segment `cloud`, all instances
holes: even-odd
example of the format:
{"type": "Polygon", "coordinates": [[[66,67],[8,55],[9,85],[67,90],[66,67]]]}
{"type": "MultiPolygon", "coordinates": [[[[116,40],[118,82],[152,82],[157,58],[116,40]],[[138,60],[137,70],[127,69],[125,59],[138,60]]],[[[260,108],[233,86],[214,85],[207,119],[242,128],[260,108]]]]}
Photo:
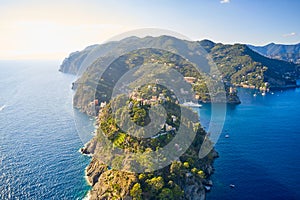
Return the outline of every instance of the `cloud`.
{"type": "Polygon", "coordinates": [[[290,32],[292,33],[283,34],[283,37],[292,37],[297,35],[298,34],[294,32],[290,32]]]}
{"type": "Polygon", "coordinates": [[[221,0],[220,3],[224,4],[225,3],[230,3],[230,0],[221,0]]]}

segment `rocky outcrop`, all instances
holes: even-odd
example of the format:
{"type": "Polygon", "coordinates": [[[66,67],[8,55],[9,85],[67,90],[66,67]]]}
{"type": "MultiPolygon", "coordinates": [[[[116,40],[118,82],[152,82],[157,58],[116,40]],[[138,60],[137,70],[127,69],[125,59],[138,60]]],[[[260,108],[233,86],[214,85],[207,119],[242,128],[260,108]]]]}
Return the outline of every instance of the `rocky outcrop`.
{"type": "Polygon", "coordinates": [[[95,158],[94,157],[89,165],[86,169],[86,175],[88,183],[93,186],[91,191],[89,193],[89,197],[91,200],[96,199],[94,200],[115,199],[132,199],[130,196],[130,190],[134,184],[138,181],[136,174],[123,172],[115,170],[109,170],[107,166],[95,158]]]}
{"type": "Polygon", "coordinates": [[[231,95],[231,94],[227,96],[227,103],[232,104],[240,104],[241,102],[238,96],[239,95],[231,95]]]}
{"type": "Polygon", "coordinates": [[[97,146],[97,141],[95,137],[93,138],[89,141],[89,142],[85,144],[85,146],[80,149],[80,152],[86,155],[90,155],[92,156],[96,150],[97,146]]]}
{"type": "MultiPolygon", "coordinates": [[[[140,181],[137,174],[125,172],[114,170],[110,170],[107,166],[97,159],[93,158],[90,164],[86,169],[86,175],[88,183],[93,187],[89,193],[89,199],[92,200],[122,199],[132,199],[130,192],[134,184],[139,183],[140,181]]],[[[185,195],[178,199],[187,200],[205,200],[207,188],[212,186],[212,182],[209,178],[212,174],[214,170],[212,166],[213,162],[205,163],[204,169],[208,177],[204,179],[199,178],[197,175],[190,173],[186,173],[183,178],[180,179],[178,183],[183,190],[185,195]]],[[[218,153],[213,150],[209,155],[214,158],[218,157],[218,153]]],[[[159,174],[163,174],[164,169],[155,173],[159,174]]],[[[88,151],[90,145],[84,148],[88,151]]],[[[143,199],[148,199],[147,197],[143,199]]]]}
{"type": "Polygon", "coordinates": [[[133,185],[137,182],[137,178],[135,174],[131,174],[124,172],[112,170],[110,170],[103,173],[102,173],[98,180],[98,181],[90,192],[90,199],[96,199],[100,200],[109,199],[132,199],[130,196],[130,191],[133,185]]]}
{"type": "Polygon", "coordinates": [[[102,174],[108,170],[106,165],[99,162],[97,159],[93,158],[91,162],[86,169],[86,175],[88,183],[92,186],[94,186],[98,181],[99,183],[99,178],[102,174]]]}
{"type": "Polygon", "coordinates": [[[194,176],[190,177],[187,177],[186,179],[186,183],[183,188],[185,192],[185,198],[188,200],[205,200],[205,190],[203,184],[197,180],[194,176]]]}

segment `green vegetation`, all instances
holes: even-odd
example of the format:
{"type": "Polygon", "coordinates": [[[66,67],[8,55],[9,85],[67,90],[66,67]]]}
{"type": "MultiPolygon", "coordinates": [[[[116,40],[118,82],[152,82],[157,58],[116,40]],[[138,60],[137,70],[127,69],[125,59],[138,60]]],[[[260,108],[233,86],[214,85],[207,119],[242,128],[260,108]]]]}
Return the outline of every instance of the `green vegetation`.
{"type": "MultiPolygon", "coordinates": [[[[111,89],[115,83],[114,81],[119,79],[127,71],[141,64],[159,64],[164,66],[164,69],[167,73],[170,69],[174,69],[184,76],[191,76],[196,78],[197,80],[193,86],[194,91],[199,97],[199,99],[209,103],[210,99],[206,85],[212,77],[207,76],[209,71],[209,65],[203,61],[202,49],[198,42],[189,42],[166,36],[162,36],[157,38],[153,38],[149,37],[141,39],[137,38],[133,38],[129,41],[120,41],[120,43],[115,43],[121,46],[120,48],[115,48],[108,54],[102,55],[91,64],[78,80],[74,83],[73,88],[76,89],[76,93],[74,97],[74,106],[82,111],[92,115],[97,115],[88,105],[95,99],[99,99],[99,102],[108,101],[111,95],[111,89]],[[125,54],[117,58],[120,52],[128,50],[135,45],[140,46],[144,49],[134,51],[129,51],[125,54]],[[195,70],[194,66],[199,66],[200,68],[201,74],[195,70]],[[163,48],[169,50],[157,50],[163,48]],[[103,75],[103,73],[106,68],[108,69],[103,75]],[[145,49],[148,46],[153,48],[145,49]]],[[[96,108],[97,112],[100,108],[96,108]]],[[[157,75],[160,72],[156,72],[157,75]]],[[[218,89],[222,91],[222,88],[218,89]]]]}
{"type": "MultiPolygon", "coordinates": [[[[170,142],[176,134],[179,126],[193,126],[197,130],[196,135],[191,145],[185,153],[181,157],[162,169],[152,172],[137,174],[133,175],[137,178],[129,178],[134,181],[131,185],[127,185],[128,189],[128,194],[134,199],[184,199],[184,191],[187,180],[191,183],[199,184],[200,189],[203,189],[202,182],[205,182],[206,177],[209,177],[210,173],[207,168],[214,160],[213,151],[203,159],[199,160],[198,156],[198,152],[206,134],[199,124],[188,125],[185,119],[180,123],[180,105],[174,103],[171,97],[172,93],[162,86],[155,84],[149,84],[135,90],[126,104],[116,110],[115,114],[122,117],[123,113],[129,115],[132,122],[141,126],[145,126],[149,117],[149,109],[156,104],[162,105],[165,109],[167,113],[166,124],[174,128],[168,129],[166,126],[162,127],[156,138],[145,138],[135,137],[125,133],[120,129],[112,112],[112,106],[121,104],[124,95],[119,96],[102,109],[99,114],[99,127],[97,136],[100,141],[102,133],[114,144],[114,148],[121,148],[129,152],[142,152],[145,157],[141,157],[133,162],[128,162],[124,165],[124,160],[127,160],[126,156],[116,156],[112,157],[110,174],[114,174],[103,180],[101,179],[101,184],[105,184],[109,189],[105,189],[105,195],[115,197],[121,197],[125,195],[124,191],[119,188],[120,185],[125,185],[124,181],[127,180],[127,176],[131,176],[134,174],[122,172],[118,173],[114,168],[124,167],[128,169],[138,168],[140,166],[148,166],[150,172],[152,167],[147,157],[147,153],[156,152],[157,156],[163,159],[164,156],[159,154],[158,150],[170,142]],[[141,100],[138,100],[140,96],[147,97],[151,97],[152,87],[156,87],[155,92],[164,92],[166,96],[165,100],[153,102],[149,104],[143,104],[141,100]],[[161,133],[168,133],[163,135],[158,135],[161,133]],[[139,115],[139,117],[134,116],[139,115]]],[[[190,110],[192,116],[194,111],[190,110]]]]}
{"type": "Polygon", "coordinates": [[[238,86],[254,88],[263,90],[267,90],[269,88],[277,88],[284,87],[288,85],[295,85],[296,79],[299,77],[298,66],[292,63],[267,58],[253,51],[245,45],[241,44],[229,45],[218,44],[214,44],[206,45],[207,41],[202,43],[210,53],[210,54],[221,72],[226,83],[238,86]]]}
{"type": "MultiPolygon", "coordinates": [[[[168,36],[162,36],[158,37],[148,37],[142,38],[132,37],[116,42],[93,46],[82,51],[71,54],[64,62],[59,71],[73,73],[77,72],[81,69],[87,69],[75,83],[73,88],[77,90],[74,99],[74,106],[82,111],[95,116],[100,108],[96,107],[96,113],[93,106],[88,106],[96,97],[108,101],[111,94],[112,80],[116,80],[128,70],[142,63],[158,63],[167,65],[166,70],[179,67],[178,71],[185,76],[197,77],[197,81],[193,85],[193,89],[198,96],[200,101],[206,102],[210,102],[212,95],[218,96],[217,92],[223,90],[216,88],[214,94],[208,94],[207,86],[212,79],[223,80],[228,97],[227,100],[231,103],[238,103],[237,94],[229,94],[229,90],[230,86],[237,86],[253,88],[264,90],[275,88],[282,88],[295,86],[295,81],[299,76],[299,65],[283,61],[267,58],[253,51],[244,44],[226,45],[220,43],[216,44],[208,40],[198,41],[187,41],[168,36]],[[213,63],[206,63],[202,58],[207,56],[203,51],[204,48],[217,66],[220,72],[222,77],[217,77],[217,74],[211,67],[213,63]],[[102,84],[100,78],[101,75],[112,61],[111,71],[105,75],[103,80],[107,81],[111,84],[102,84]],[[201,75],[192,70],[191,65],[200,66],[201,75]],[[133,51],[131,50],[141,48],[145,49],[152,48],[152,50],[133,51]],[[216,77],[207,76],[211,73],[216,77]],[[89,55],[89,59],[84,60],[87,55],[89,55]],[[164,50],[159,50],[155,51],[155,48],[164,50]]],[[[288,51],[294,51],[293,49],[288,51]]]]}
{"type": "MultiPolygon", "coordinates": [[[[159,101],[155,103],[160,103],[167,111],[167,115],[166,124],[169,126],[174,127],[174,130],[168,130],[171,134],[166,134],[159,137],[145,139],[141,139],[127,135],[121,130],[117,124],[116,119],[113,117],[111,109],[111,104],[109,104],[104,108],[102,110],[99,116],[99,126],[107,138],[111,140],[116,147],[126,148],[128,150],[132,152],[136,152],[150,150],[155,151],[159,147],[163,147],[171,141],[174,136],[175,132],[179,126],[180,113],[180,109],[179,105],[168,101],[159,101]],[[174,120],[174,116],[177,120],[174,120]]],[[[145,126],[150,122],[149,111],[151,104],[144,105],[140,102],[131,98],[127,102],[125,106],[116,111],[116,115],[120,116],[120,120],[122,121],[123,116],[127,114],[130,116],[131,121],[140,126],[145,126]],[[130,104],[133,106],[128,106],[130,104]]],[[[114,104],[119,105],[121,100],[124,96],[121,96],[114,100],[114,104]]],[[[160,133],[166,132],[166,125],[161,128],[160,133]]],[[[162,87],[156,85],[157,91],[163,91],[162,87]]],[[[139,91],[146,91],[147,86],[143,86],[139,91]]],[[[136,133],[136,134],[141,136],[144,134],[141,132],[140,134],[136,133]]],[[[147,96],[147,93],[142,93],[147,96]]]]}
{"type": "Polygon", "coordinates": [[[134,200],[141,200],[142,198],[142,192],[141,185],[139,183],[135,183],[131,190],[130,191],[130,195],[133,199],[134,200]]]}
{"type": "MultiPolygon", "coordinates": [[[[134,160],[126,155],[103,155],[112,161],[103,169],[103,163],[99,164],[92,163],[90,176],[94,186],[92,191],[97,198],[100,196],[107,199],[121,199],[129,196],[135,199],[185,199],[187,188],[191,185],[204,190],[204,185],[212,172],[211,165],[216,155],[214,150],[204,158],[199,160],[198,153],[206,134],[199,124],[189,122],[181,116],[181,109],[174,91],[170,90],[164,86],[157,74],[166,74],[173,70],[182,75],[167,78],[174,85],[182,83],[179,77],[185,77],[185,83],[200,101],[208,102],[222,95],[224,87],[227,99],[220,99],[234,104],[239,102],[234,86],[249,87],[264,90],[271,88],[279,88],[295,85],[295,81],[299,76],[296,64],[270,59],[260,55],[242,44],[229,45],[217,44],[207,40],[196,42],[190,42],[167,36],[160,37],[130,38],[118,42],[97,46],[99,52],[104,45],[107,50],[90,65],[87,70],[74,84],[76,91],[74,98],[74,106],[87,114],[98,116],[98,129],[95,141],[101,144],[105,136],[113,145],[110,150],[122,149],[127,152],[142,153],[140,157],[134,160]],[[154,167],[149,158],[154,152],[158,159],[165,160],[165,156],[159,153],[161,148],[170,143],[177,133],[180,126],[188,130],[196,130],[196,134],[192,144],[187,149],[182,156],[173,160],[171,164],[159,170],[152,172],[154,167]],[[143,138],[144,134],[143,130],[135,129],[135,125],[145,126],[152,122],[148,113],[152,107],[159,104],[164,108],[167,115],[165,123],[155,132],[153,137],[143,138]],[[137,69],[132,75],[139,81],[129,83],[128,88],[132,91],[130,95],[120,95],[111,101],[112,91],[121,77],[132,69],[137,69]],[[139,169],[147,165],[145,173],[135,174],[117,171],[116,168],[139,169]],[[210,56],[216,65],[221,75],[212,67],[213,63],[201,60],[202,57],[210,56]],[[135,136],[126,133],[121,124],[129,121],[133,123],[128,128],[135,136]],[[146,65],[146,73],[138,68],[141,64],[146,65]],[[100,102],[107,102],[106,106],[100,108],[100,102]],[[201,71],[195,70],[194,66],[199,66],[201,71]],[[114,111],[114,105],[122,105],[114,111]],[[210,54],[204,54],[202,47],[210,54]],[[215,82],[223,82],[224,84],[216,85],[215,82]],[[157,80],[155,84],[149,80],[157,80]],[[161,65],[159,69],[153,66],[161,65]],[[213,87],[213,92],[207,89],[213,87]],[[100,165],[102,171],[97,171],[100,165]],[[130,49],[140,49],[132,51],[130,49]]],[[[72,59],[66,60],[66,67],[60,70],[66,72],[68,67],[73,72],[77,71],[76,66],[81,65],[89,50],[82,53],[78,52],[72,55],[72,59]]],[[[155,111],[156,116],[163,116],[159,111],[155,111]]]]}

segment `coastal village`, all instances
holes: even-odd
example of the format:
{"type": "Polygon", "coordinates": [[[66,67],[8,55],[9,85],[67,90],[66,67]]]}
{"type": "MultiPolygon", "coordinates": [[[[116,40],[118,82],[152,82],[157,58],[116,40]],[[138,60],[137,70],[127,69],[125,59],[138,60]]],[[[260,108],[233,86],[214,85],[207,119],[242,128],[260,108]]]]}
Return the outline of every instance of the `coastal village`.
{"type": "MultiPolygon", "coordinates": [[[[159,91],[157,86],[150,83],[147,87],[148,92],[151,92],[151,96],[150,96],[146,98],[141,94],[140,87],[136,87],[132,92],[128,94],[129,99],[130,99],[136,102],[139,102],[140,105],[156,105],[156,104],[165,102],[167,100],[174,102],[175,104],[179,104],[180,103],[177,98],[174,94],[168,96],[160,90],[159,91]]],[[[87,112],[91,115],[95,116],[99,111],[107,105],[107,101],[100,101],[99,99],[95,99],[89,103],[87,112]]],[[[239,103],[239,100],[237,98],[237,90],[236,86],[228,86],[227,98],[229,103],[239,103]]],[[[198,81],[196,77],[184,77],[184,80],[188,83],[192,85],[197,84],[197,80],[198,81]]],[[[201,96],[197,93],[196,93],[193,98],[197,101],[201,101],[201,96]]],[[[255,86],[244,84],[240,87],[255,89],[255,86]]],[[[268,86],[268,82],[267,84],[266,82],[265,87],[260,88],[262,92],[263,91],[269,91],[268,86]]],[[[184,91],[182,88],[181,92],[184,93],[188,93],[188,91],[184,91]]],[[[208,96],[210,95],[208,92],[204,94],[208,96]]],[[[156,83],[159,83],[159,80],[157,78],[156,83]]],[[[186,101],[186,99],[183,100],[186,101]]]]}

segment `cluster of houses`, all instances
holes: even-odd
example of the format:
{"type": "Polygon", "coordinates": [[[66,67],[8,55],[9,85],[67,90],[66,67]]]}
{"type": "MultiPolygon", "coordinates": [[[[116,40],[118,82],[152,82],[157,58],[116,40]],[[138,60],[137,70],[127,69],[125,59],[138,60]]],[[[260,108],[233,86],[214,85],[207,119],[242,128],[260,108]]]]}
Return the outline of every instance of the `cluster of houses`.
{"type": "MultiPolygon", "coordinates": [[[[166,97],[165,94],[161,93],[157,94],[158,93],[158,89],[156,86],[148,85],[148,89],[152,90],[153,93],[157,95],[151,95],[151,99],[146,99],[142,98],[140,93],[137,87],[128,97],[135,101],[139,102],[143,105],[154,105],[166,101],[166,97]]],[[[93,112],[94,112],[95,109],[96,111],[97,112],[104,107],[105,107],[107,103],[105,102],[101,102],[97,99],[95,99],[89,103],[88,106],[88,111],[93,112]]],[[[197,80],[197,78],[193,77],[184,77],[184,79],[187,83],[194,84],[197,80]]],[[[196,94],[195,98],[199,100],[200,96],[196,94]]],[[[164,63],[164,65],[169,65],[173,63],[171,63],[164,63]]],[[[172,94],[172,98],[176,99],[176,96],[172,94]]],[[[159,81],[157,78],[156,82],[159,83],[159,81]]],[[[176,103],[179,103],[177,100],[176,103]]]]}
{"type": "Polygon", "coordinates": [[[98,107],[102,108],[105,107],[107,103],[105,102],[101,102],[99,105],[99,100],[97,99],[95,99],[89,103],[88,106],[88,107],[93,108],[100,106],[98,107]]]}
{"type": "Polygon", "coordinates": [[[95,99],[89,103],[86,110],[85,110],[87,114],[93,116],[97,115],[97,114],[101,108],[102,108],[106,106],[106,102],[100,102],[100,104],[98,99],[95,99]]]}
{"type": "MultiPolygon", "coordinates": [[[[162,93],[161,93],[157,95],[152,95],[151,99],[145,99],[141,98],[140,93],[136,90],[132,92],[129,96],[131,99],[139,102],[143,105],[150,105],[157,104],[157,103],[165,101],[166,99],[165,95],[162,93]]],[[[152,89],[152,92],[156,93],[157,92],[157,88],[156,86],[152,87],[150,84],[148,87],[148,89],[152,89]]]]}
{"type": "Polygon", "coordinates": [[[258,88],[255,87],[257,86],[249,84],[246,82],[242,82],[238,85],[236,85],[244,88],[256,89],[258,89],[262,91],[267,91],[268,93],[269,89],[269,84],[270,83],[266,82],[263,84],[265,85],[258,88]]]}

